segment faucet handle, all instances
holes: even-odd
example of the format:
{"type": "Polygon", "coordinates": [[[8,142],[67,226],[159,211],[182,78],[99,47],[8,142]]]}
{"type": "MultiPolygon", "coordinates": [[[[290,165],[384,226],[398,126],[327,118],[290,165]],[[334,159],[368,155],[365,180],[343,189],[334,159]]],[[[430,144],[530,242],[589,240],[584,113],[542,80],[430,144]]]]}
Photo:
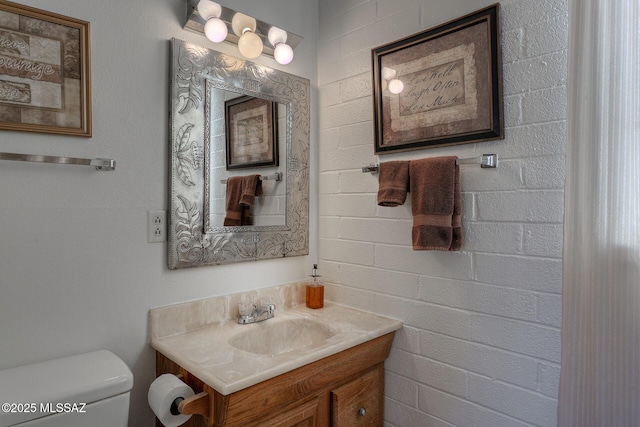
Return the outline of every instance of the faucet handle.
{"type": "Polygon", "coordinates": [[[255,304],[251,302],[240,302],[238,305],[239,316],[246,317],[251,315],[254,308],[255,308],[255,304]]]}
{"type": "Polygon", "coordinates": [[[259,306],[263,308],[263,309],[267,309],[270,313],[274,312],[276,307],[275,306],[268,297],[264,297],[259,299],[259,306]]]}

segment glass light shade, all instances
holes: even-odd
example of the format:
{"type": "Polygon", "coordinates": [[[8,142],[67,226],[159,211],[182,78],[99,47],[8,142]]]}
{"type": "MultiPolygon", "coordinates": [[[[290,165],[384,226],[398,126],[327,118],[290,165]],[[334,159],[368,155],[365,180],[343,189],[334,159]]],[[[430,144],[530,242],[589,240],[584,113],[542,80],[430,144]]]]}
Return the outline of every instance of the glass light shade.
{"type": "Polygon", "coordinates": [[[404,84],[400,80],[396,79],[392,79],[389,83],[388,87],[390,92],[394,94],[398,94],[402,92],[404,88],[404,84]]]}
{"type": "Polygon", "coordinates": [[[238,41],[238,48],[241,54],[245,57],[249,59],[254,59],[258,57],[262,53],[263,49],[263,45],[262,41],[259,36],[251,31],[245,31],[238,41]]]}
{"type": "Polygon", "coordinates": [[[223,41],[226,39],[228,32],[227,26],[221,19],[217,18],[210,18],[206,23],[204,27],[204,32],[207,38],[213,42],[218,43],[223,41]]]}
{"type": "Polygon", "coordinates": [[[286,43],[288,35],[286,31],[274,26],[269,29],[267,36],[269,41],[272,46],[276,47],[280,43],[286,43]]]}
{"type": "Polygon", "coordinates": [[[288,45],[284,43],[279,43],[274,50],[274,57],[279,64],[285,65],[289,64],[292,60],[294,56],[293,49],[288,45]]]}
{"type": "Polygon", "coordinates": [[[197,6],[197,9],[200,16],[206,21],[212,18],[219,18],[222,12],[221,6],[218,4],[210,0],[200,0],[197,6]]]}
{"type": "Polygon", "coordinates": [[[383,79],[388,80],[395,78],[396,74],[396,70],[387,67],[383,67],[382,70],[382,75],[383,79]]]}
{"type": "Polygon", "coordinates": [[[255,19],[247,15],[238,12],[233,15],[231,25],[232,23],[232,29],[237,36],[240,37],[244,34],[247,27],[251,32],[255,32],[256,30],[257,23],[255,19]]]}

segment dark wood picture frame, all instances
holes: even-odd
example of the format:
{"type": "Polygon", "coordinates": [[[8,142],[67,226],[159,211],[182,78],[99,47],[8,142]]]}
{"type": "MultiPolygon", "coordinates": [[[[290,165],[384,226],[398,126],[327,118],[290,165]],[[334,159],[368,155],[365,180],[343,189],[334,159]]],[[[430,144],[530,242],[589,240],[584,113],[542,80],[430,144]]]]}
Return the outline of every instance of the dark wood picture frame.
{"type": "Polygon", "coordinates": [[[25,131],[90,137],[92,133],[91,125],[90,26],[88,22],[4,0],[0,0],[0,77],[0,130],[25,131]]]}
{"type": "Polygon", "coordinates": [[[372,49],[375,154],[379,154],[499,139],[503,138],[503,117],[502,84],[499,19],[499,3],[452,21],[388,44],[372,49]]]}
{"type": "Polygon", "coordinates": [[[278,121],[277,104],[272,101],[251,96],[242,96],[225,102],[225,129],[227,170],[255,167],[270,166],[278,166],[279,162],[278,139],[278,121]]]}

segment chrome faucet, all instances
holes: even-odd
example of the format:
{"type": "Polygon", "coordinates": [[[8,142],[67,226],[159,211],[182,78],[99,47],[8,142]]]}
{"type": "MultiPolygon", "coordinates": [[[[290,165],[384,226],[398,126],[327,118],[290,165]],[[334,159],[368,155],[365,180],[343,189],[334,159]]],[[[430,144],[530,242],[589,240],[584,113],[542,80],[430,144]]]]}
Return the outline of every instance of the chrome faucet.
{"type": "Polygon", "coordinates": [[[270,303],[265,303],[260,305],[254,304],[240,304],[239,311],[238,324],[247,324],[254,323],[266,320],[270,318],[274,317],[275,305],[270,303]]]}

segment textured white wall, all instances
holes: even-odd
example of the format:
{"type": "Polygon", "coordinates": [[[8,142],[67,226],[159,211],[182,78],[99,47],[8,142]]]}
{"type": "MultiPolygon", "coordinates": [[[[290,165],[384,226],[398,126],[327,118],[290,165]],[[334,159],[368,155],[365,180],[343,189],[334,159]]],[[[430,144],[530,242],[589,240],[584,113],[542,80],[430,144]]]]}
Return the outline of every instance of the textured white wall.
{"type": "MultiPolygon", "coordinates": [[[[52,2],[19,0],[20,3],[91,22],[93,113],[93,135],[91,139],[0,131],[0,151],[83,157],[108,157],[117,160],[116,172],[97,172],[92,168],[7,162],[0,163],[0,369],[100,348],[111,350],[126,362],[135,375],[131,415],[131,427],[155,425],[146,401],[147,388],[154,376],[154,353],[148,345],[147,326],[149,308],[299,280],[309,274],[317,253],[316,186],[317,169],[312,169],[311,256],[169,272],[166,266],[166,244],[148,244],[146,232],[147,210],[166,209],[168,202],[168,95],[170,38],[175,37],[213,47],[202,37],[182,30],[186,0],[138,0],[134,1],[62,0],[52,2]]],[[[261,2],[223,0],[224,4],[290,30],[304,37],[293,63],[283,68],[271,59],[261,58],[255,62],[309,78],[316,88],[316,43],[318,20],[318,1],[269,0],[261,2]]],[[[312,146],[317,146],[317,120],[312,120],[312,146]]],[[[233,48],[222,44],[218,49],[237,56],[233,48]]],[[[312,104],[312,117],[317,117],[317,109],[312,104]]]]}
{"type": "Polygon", "coordinates": [[[486,0],[437,2],[429,0],[333,0],[322,2],[318,45],[320,144],[319,221],[321,272],[329,283],[326,295],[336,301],[403,320],[405,328],[396,335],[390,359],[386,362],[385,417],[387,426],[555,426],[560,361],[561,271],[566,98],[567,0],[506,0],[501,2],[505,127],[505,140],[379,156],[373,156],[373,139],[370,49],[491,5],[486,0]],[[376,206],[377,178],[360,172],[361,166],[382,161],[443,155],[474,156],[484,153],[498,153],[501,163],[495,171],[467,165],[461,168],[464,244],[461,253],[411,251],[411,207],[383,208],[376,206]]]}

